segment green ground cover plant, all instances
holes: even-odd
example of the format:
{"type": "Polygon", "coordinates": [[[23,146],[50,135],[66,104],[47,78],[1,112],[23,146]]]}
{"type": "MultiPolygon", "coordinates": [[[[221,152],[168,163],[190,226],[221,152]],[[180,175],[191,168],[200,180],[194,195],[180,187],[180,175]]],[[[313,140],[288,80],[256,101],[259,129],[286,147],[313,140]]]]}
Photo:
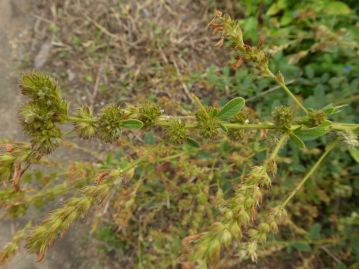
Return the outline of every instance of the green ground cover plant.
{"type": "MultiPolygon", "coordinates": [[[[22,217],[31,206],[43,207],[46,202],[65,196],[69,199],[39,222],[35,220],[17,233],[0,254],[0,260],[5,263],[15,255],[24,240],[27,251],[38,255],[38,261],[42,260],[51,245],[68,231],[73,223],[91,214],[93,236],[105,242],[104,252],[116,251],[122,266],[130,268],[174,268],[179,265],[183,268],[229,268],[252,262],[260,263],[262,257],[269,258],[279,252],[303,253],[290,262],[283,257],[283,264],[295,262],[307,269],[318,254],[331,257],[320,262],[323,268],[355,268],[358,264],[358,217],[355,204],[357,196],[357,166],[352,164],[358,160],[358,125],[355,121],[355,107],[346,105],[355,97],[349,89],[357,84],[355,72],[348,74],[345,79],[330,63],[334,59],[320,55],[306,64],[305,77],[285,79],[297,71],[296,67],[287,67],[284,57],[272,58],[265,46],[270,41],[257,36],[246,38],[246,28],[251,30],[252,16],[244,20],[234,20],[218,10],[209,24],[211,31],[218,39],[215,46],[229,52],[231,59],[231,65],[218,74],[216,66],[210,67],[204,75],[196,74],[187,77],[188,83],[208,83],[224,92],[231,88],[231,98],[210,105],[191,93],[187,94],[195,108],[182,110],[180,114],[169,114],[156,102],[148,101],[120,106],[116,103],[106,105],[96,113],[88,106],[71,107],[62,95],[59,83],[49,75],[35,71],[25,74],[20,81],[21,92],[29,100],[19,112],[24,131],[32,138],[30,142],[3,141],[1,156],[1,178],[4,186],[0,194],[4,214],[15,217],[22,217]],[[60,146],[79,147],[64,140],[74,136],[106,143],[117,143],[118,147],[104,159],[98,158],[96,153],[81,149],[99,160],[95,162],[71,162],[66,170],[43,176],[33,165],[58,166],[46,157],[60,146]],[[288,97],[266,105],[259,103],[254,106],[245,105],[250,98],[268,98],[274,91],[288,97]],[[338,104],[336,94],[324,95],[320,85],[327,80],[332,88],[342,85],[345,89],[338,104]],[[330,75],[316,76],[324,62],[330,75]],[[329,206],[337,199],[345,201],[336,210],[329,206]],[[240,84],[248,75],[247,89],[237,90],[240,84]],[[299,80],[300,84],[292,88],[292,80],[299,80]],[[263,95],[260,89],[271,87],[263,95]],[[325,163],[332,159],[330,165],[324,169],[325,163]],[[324,208],[321,217],[317,207],[324,208]],[[312,85],[317,87],[313,98],[312,85]],[[272,61],[278,61],[274,67],[272,61]],[[337,180],[344,175],[344,180],[337,180]]],[[[292,16],[280,13],[288,7],[280,1],[270,6],[268,16],[279,14],[282,31],[293,31],[285,27],[292,16]]],[[[293,62],[304,60],[307,54],[316,53],[320,41],[289,54],[293,62]]],[[[349,42],[350,54],[356,51],[355,44],[349,42]]]]}

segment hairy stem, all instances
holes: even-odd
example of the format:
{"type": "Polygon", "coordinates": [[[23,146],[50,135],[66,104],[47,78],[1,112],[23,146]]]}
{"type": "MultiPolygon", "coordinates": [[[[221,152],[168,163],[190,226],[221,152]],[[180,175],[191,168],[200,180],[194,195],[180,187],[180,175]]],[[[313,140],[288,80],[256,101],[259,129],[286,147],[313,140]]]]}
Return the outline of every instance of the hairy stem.
{"type": "Polygon", "coordinates": [[[283,147],[286,142],[288,138],[288,134],[283,134],[280,139],[279,141],[276,145],[270,156],[267,160],[266,163],[268,163],[270,161],[275,160],[278,154],[278,153],[282,147],[283,147]]]}

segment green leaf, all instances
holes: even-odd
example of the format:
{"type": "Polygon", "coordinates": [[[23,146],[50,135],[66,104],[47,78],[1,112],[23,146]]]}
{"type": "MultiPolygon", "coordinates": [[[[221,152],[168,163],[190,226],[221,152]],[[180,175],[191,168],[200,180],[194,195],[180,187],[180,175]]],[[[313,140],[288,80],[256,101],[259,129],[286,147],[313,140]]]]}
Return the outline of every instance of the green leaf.
{"type": "Polygon", "coordinates": [[[271,5],[267,11],[267,13],[265,13],[269,16],[272,16],[277,14],[283,9],[277,4],[279,3],[275,3],[271,5]]]}
{"type": "Polygon", "coordinates": [[[359,163],[359,147],[353,147],[349,148],[349,151],[354,160],[359,163]]]}
{"type": "Polygon", "coordinates": [[[318,240],[320,239],[321,225],[318,223],[316,223],[311,227],[310,232],[309,234],[311,239],[314,240],[318,240]]]}
{"type": "Polygon", "coordinates": [[[347,269],[346,265],[345,265],[342,263],[338,263],[335,268],[336,269],[347,269]]]}
{"type": "Polygon", "coordinates": [[[291,246],[299,251],[306,252],[312,251],[311,250],[311,249],[310,245],[306,242],[296,242],[292,244],[291,245],[291,246]]]}
{"type": "Polygon", "coordinates": [[[291,133],[290,136],[291,141],[296,144],[299,148],[305,148],[305,145],[303,141],[297,136],[293,133],[291,133]]]}
{"type": "Polygon", "coordinates": [[[308,141],[313,140],[319,137],[323,136],[329,132],[330,130],[331,123],[327,121],[318,126],[312,128],[300,129],[294,131],[294,134],[299,137],[300,137],[300,139],[304,141],[308,141]]]}
{"type": "Polygon", "coordinates": [[[228,128],[226,127],[222,124],[220,124],[220,128],[226,133],[228,133],[228,128]]]}
{"type": "Polygon", "coordinates": [[[351,13],[351,10],[348,5],[340,1],[326,1],[324,6],[323,9],[324,12],[329,15],[345,15],[351,13]]]}
{"type": "Polygon", "coordinates": [[[199,143],[195,140],[191,138],[187,138],[187,143],[192,146],[197,148],[200,147],[199,143]]]}
{"type": "Polygon", "coordinates": [[[343,105],[335,106],[332,104],[328,104],[328,105],[321,109],[325,114],[330,115],[338,113],[342,111],[342,108],[346,107],[348,105],[343,105]]]}
{"type": "Polygon", "coordinates": [[[144,125],[142,121],[135,119],[128,119],[130,120],[126,120],[122,121],[122,126],[126,128],[133,129],[141,129],[143,126],[144,125]]]}
{"type": "Polygon", "coordinates": [[[155,140],[153,132],[149,131],[151,132],[147,132],[144,136],[144,143],[147,144],[151,145],[155,144],[155,140]]]}
{"type": "Polygon", "coordinates": [[[221,110],[217,115],[218,118],[223,119],[221,120],[227,119],[235,115],[242,109],[245,104],[245,100],[244,99],[240,97],[236,97],[225,104],[221,110]]]}

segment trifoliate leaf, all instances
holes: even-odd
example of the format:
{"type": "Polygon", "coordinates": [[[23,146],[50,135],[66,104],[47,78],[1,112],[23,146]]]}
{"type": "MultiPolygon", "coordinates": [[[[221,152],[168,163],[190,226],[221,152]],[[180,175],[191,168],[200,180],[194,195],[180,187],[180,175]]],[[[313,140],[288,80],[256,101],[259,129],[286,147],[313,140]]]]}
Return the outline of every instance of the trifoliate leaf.
{"type": "Polygon", "coordinates": [[[245,100],[244,99],[240,97],[236,97],[225,104],[222,109],[221,109],[217,115],[218,118],[223,120],[234,116],[242,109],[245,104],[245,100]]]}

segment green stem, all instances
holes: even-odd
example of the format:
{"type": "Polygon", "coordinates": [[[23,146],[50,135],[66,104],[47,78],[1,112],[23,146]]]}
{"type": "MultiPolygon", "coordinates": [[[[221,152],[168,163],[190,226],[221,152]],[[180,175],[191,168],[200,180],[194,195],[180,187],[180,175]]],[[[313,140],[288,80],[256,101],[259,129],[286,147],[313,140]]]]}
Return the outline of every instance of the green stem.
{"type": "Polygon", "coordinates": [[[228,123],[222,123],[222,125],[228,128],[233,129],[279,129],[281,128],[271,123],[266,123],[250,124],[246,124],[228,123]]]}
{"type": "Polygon", "coordinates": [[[89,123],[92,122],[96,122],[96,119],[86,119],[72,116],[68,116],[67,119],[70,122],[85,122],[89,123]]]}
{"type": "Polygon", "coordinates": [[[349,130],[359,128],[359,124],[355,123],[344,123],[332,122],[332,127],[335,129],[343,130],[344,129],[348,129],[346,130],[351,129],[349,130]]]}
{"type": "Polygon", "coordinates": [[[270,156],[267,160],[266,163],[267,163],[272,160],[275,160],[276,156],[277,158],[278,153],[282,147],[283,147],[287,140],[288,136],[288,134],[283,134],[280,139],[278,143],[276,145],[270,156]]]}
{"type": "Polygon", "coordinates": [[[268,69],[267,68],[267,73],[269,76],[270,77],[278,83],[282,88],[293,100],[307,115],[308,113],[308,111],[304,106],[297,98],[288,88],[285,83],[276,76],[268,69]]]}
{"type": "Polygon", "coordinates": [[[284,208],[288,203],[297,193],[318,168],[327,155],[333,150],[336,145],[336,142],[334,142],[328,146],[323,154],[314,165],[301,181],[290,194],[282,203],[279,207],[284,208]]]}
{"type": "Polygon", "coordinates": [[[201,102],[200,100],[196,95],[192,94],[191,95],[191,96],[200,109],[209,117],[209,116],[205,107],[201,102]]]}

